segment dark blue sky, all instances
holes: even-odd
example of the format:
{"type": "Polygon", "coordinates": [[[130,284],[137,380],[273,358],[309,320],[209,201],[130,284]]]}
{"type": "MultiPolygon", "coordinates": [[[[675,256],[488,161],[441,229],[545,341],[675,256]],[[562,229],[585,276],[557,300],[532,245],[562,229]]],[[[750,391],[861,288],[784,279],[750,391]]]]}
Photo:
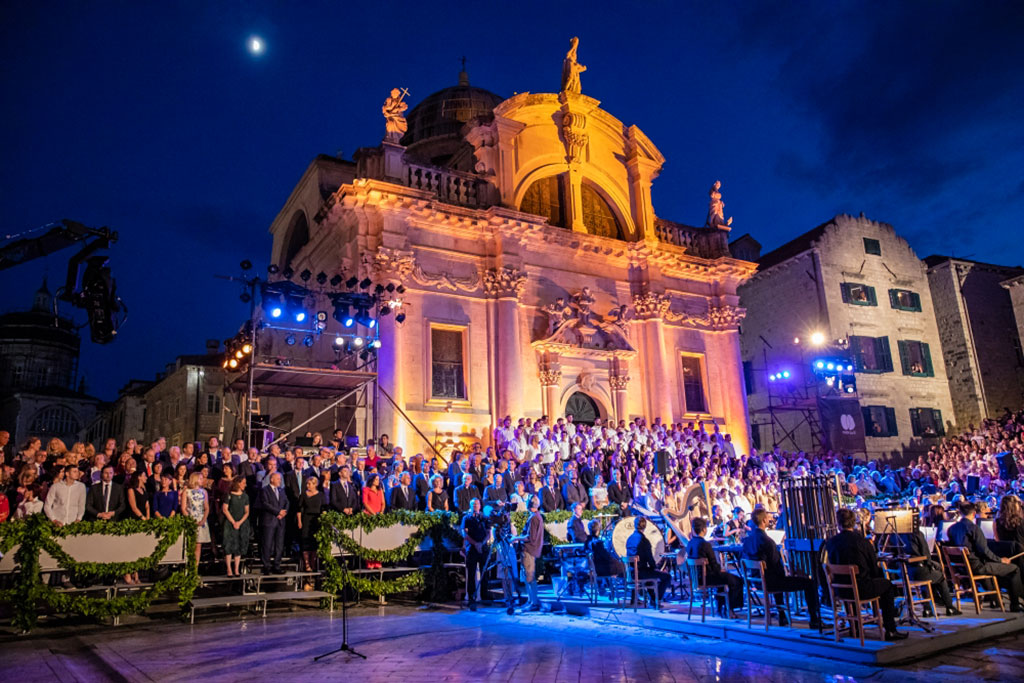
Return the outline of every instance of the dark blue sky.
{"type": "MultiPolygon", "coordinates": [[[[735,236],[750,231],[768,250],[843,211],[892,223],[922,257],[937,252],[1005,264],[1024,263],[1024,2],[698,2],[513,3],[7,2],[0,9],[0,74],[4,125],[0,125],[2,236],[67,217],[120,231],[111,266],[132,315],[116,343],[101,348],[84,342],[82,368],[92,392],[109,399],[129,377],[150,377],[178,354],[202,352],[204,338],[229,336],[247,313],[235,288],[213,278],[214,273],[234,273],[242,257],[264,266],[269,255],[268,226],[313,156],[377,144],[384,131],[379,107],[391,86],[408,86],[412,102],[457,81],[458,58],[465,54],[472,83],[502,94],[556,91],[568,38],[579,34],[583,90],[627,124],[637,124],[668,158],[653,191],[657,214],[681,222],[703,222],[710,182],[720,178],[735,236]],[[246,39],[255,33],[266,41],[267,51],[256,59],[246,51],[246,39]]],[[[0,274],[0,310],[26,307],[43,276],[62,281],[71,249],[0,274]]]]}

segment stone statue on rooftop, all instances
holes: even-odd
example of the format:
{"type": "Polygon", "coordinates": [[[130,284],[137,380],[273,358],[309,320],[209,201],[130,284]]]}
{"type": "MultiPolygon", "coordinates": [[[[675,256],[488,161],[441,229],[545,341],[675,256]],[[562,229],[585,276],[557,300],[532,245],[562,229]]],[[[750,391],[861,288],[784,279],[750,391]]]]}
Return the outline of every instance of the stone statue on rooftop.
{"type": "Polygon", "coordinates": [[[709,192],[710,199],[708,212],[705,227],[715,228],[730,227],[732,222],[732,216],[727,221],[724,217],[724,202],[720,190],[721,186],[721,182],[716,180],[709,192]]]}
{"type": "Polygon", "coordinates": [[[587,67],[579,63],[577,59],[577,52],[579,40],[577,36],[571,39],[571,46],[563,61],[563,67],[560,91],[565,92],[581,93],[581,86],[580,73],[586,71],[587,67]]]}
{"type": "Polygon", "coordinates": [[[409,94],[407,89],[393,88],[382,107],[382,112],[386,121],[386,129],[385,140],[391,142],[398,142],[407,130],[407,123],[404,113],[408,108],[408,104],[402,100],[409,94]]]}

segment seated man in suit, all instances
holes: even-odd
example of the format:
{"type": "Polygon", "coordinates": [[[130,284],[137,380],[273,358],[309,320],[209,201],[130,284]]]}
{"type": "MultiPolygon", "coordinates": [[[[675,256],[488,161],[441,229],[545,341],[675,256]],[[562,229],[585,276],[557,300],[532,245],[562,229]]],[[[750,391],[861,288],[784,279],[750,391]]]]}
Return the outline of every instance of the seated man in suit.
{"type": "Polygon", "coordinates": [[[638,517],[635,522],[635,529],[627,541],[626,550],[627,558],[638,557],[637,571],[639,578],[644,579],[654,578],[658,580],[658,600],[662,599],[669,585],[671,578],[670,574],[658,570],[654,556],[651,542],[644,534],[648,520],[644,517],[638,517]]]}
{"type": "MultiPolygon", "coordinates": [[[[817,629],[821,626],[818,594],[814,579],[807,577],[787,576],[780,552],[774,541],[767,535],[768,519],[768,512],[762,508],[753,511],[751,519],[756,528],[752,529],[744,540],[742,554],[745,559],[760,561],[765,563],[765,584],[769,592],[786,592],[803,591],[810,614],[810,628],[817,629]]],[[[788,626],[789,620],[781,604],[778,608],[780,626],[788,626]]]]}
{"type": "Polygon", "coordinates": [[[704,538],[707,531],[707,521],[702,518],[692,520],[692,535],[686,549],[688,559],[703,559],[707,560],[705,577],[707,584],[726,584],[728,589],[728,611],[726,607],[724,598],[720,595],[716,595],[716,600],[720,616],[733,619],[732,611],[743,607],[743,582],[740,577],[723,571],[712,547],[704,538]]]}
{"type": "Polygon", "coordinates": [[[453,500],[456,510],[465,515],[471,511],[472,504],[472,500],[479,497],[479,491],[473,483],[473,476],[467,473],[462,476],[462,484],[456,487],[453,494],[453,500]]]}
{"type": "Polygon", "coordinates": [[[854,565],[857,569],[857,587],[859,595],[862,599],[878,598],[882,614],[885,641],[906,639],[907,634],[897,631],[896,618],[897,614],[894,603],[895,595],[894,585],[883,576],[874,548],[861,533],[855,530],[857,523],[857,516],[854,511],[846,508],[841,508],[835,513],[840,532],[826,541],[826,547],[829,564],[854,565]]]}
{"type": "Polygon", "coordinates": [[[570,519],[567,525],[567,539],[569,543],[578,544],[586,543],[588,536],[585,525],[582,519],[583,510],[585,506],[582,502],[577,502],[572,507],[572,511],[573,515],[570,519]]]}
{"type": "Polygon", "coordinates": [[[961,519],[947,530],[947,537],[952,545],[968,548],[969,560],[973,574],[994,575],[1000,587],[1008,592],[1011,612],[1021,612],[1020,600],[1022,592],[1021,576],[1018,569],[1009,559],[996,556],[989,548],[983,533],[977,525],[978,508],[974,503],[966,502],[960,505],[961,519]]]}
{"type": "Polygon", "coordinates": [[[126,500],[123,486],[113,481],[114,473],[114,465],[107,463],[101,468],[100,481],[90,486],[86,496],[85,519],[92,520],[116,521],[123,513],[126,507],[126,500]]]}
{"type": "MultiPolygon", "coordinates": [[[[931,583],[933,590],[939,597],[945,608],[946,616],[953,616],[962,615],[961,611],[955,608],[950,592],[948,583],[940,565],[931,559],[931,552],[928,548],[927,540],[922,532],[919,530],[911,534],[900,534],[899,538],[907,554],[914,557],[925,557],[927,560],[909,566],[909,575],[912,581],[927,581],[931,583]]],[[[930,606],[926,606],[924,616],[935,616],[930,614],[930,606]]]]}
{"type": "Polygon", "coordinates": [[[586,548],[593,556],[595,571],[598,577],[615,576],[621,576],[624,572],[624,567],[620,559],[612,552],[600,534],[601,529],[600,520],[592,519],[588,526],[589,535],[586,542],[586,548]]]}
{"type": "Polygon", "coordinates": [[[403,509],[401,510],[415,511],[417,506],[417,501],[416,494],[411,485],[411,474],[407,471],[403,471],[400,477],[399,484],[393,487],[389,492],[388,509],[393,510],[403,509]]]}

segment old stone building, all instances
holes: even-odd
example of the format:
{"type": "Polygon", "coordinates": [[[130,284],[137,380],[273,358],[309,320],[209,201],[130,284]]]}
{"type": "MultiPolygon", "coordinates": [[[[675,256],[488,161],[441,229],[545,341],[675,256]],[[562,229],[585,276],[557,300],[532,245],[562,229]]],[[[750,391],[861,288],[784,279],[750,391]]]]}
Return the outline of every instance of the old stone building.
{"type": "Polygon", "coordinates": [[[928,267],[928,278],[943,349],[943,353],[957,425],[978,424],[982,418],[1001,415],[1005,409],[1018,410],[1024,403],[1024,366],[1022,362],[1021,343],[1010,294],[1001,284],[1005,281],[1021,276],[1024,271],[1018,267],[1007,267],[942,256],[929,256],[925,261],[928,267]]]}
{"type": "Polygon", "coordinates": [[[211,436],[221,437],[226,431],[230,435],[234,427],[234,418],[224,412],[224,373],[221,365],[223,357],[215,340],[208,345],[208,354],[178,356],[144,393],[145,416],[143,431],[146,443],[164,435],[170,444],[179,444],[189,441],[204,441],[211,436]],[[225,426],[226,418],[231,423],[225,426]]]}
{"type": "Polygon", "coordinates": [[[866,454],[873,457],[886,457],[927,446],[933,438],[946,432],[955,420],[925,266],[888,224],[842,214],[759,258],[759,272],[738,290],[748,312],[741,335],[750,407],[758,442],[767,449],[776,441],[784,448],[815,449],[824,430],[816,401],[820,394],[841,386],[846,397],[858,399],[864,422],[866,454]]]}
{"type": "MultiPolygon", "coordinates": [[[[364,278],[400,287],[390,300],[392,314],[380,317],[379,382],[401,412],[382,401],[378,406],[379,430],[416,451],[425,448],[412,423],[431,441],[453,434],[488,440],[491,428],[504,416],[574,415],[575,419],[657,417],[667,420],[715,420],[746,449],[748,438],[738,328],[743,316],[736,288],[753,273],[754,265],[730,256],[719,185],[714,185],[706,227],[694,227],[658,218],[651,200],[651,186],[666,159],[642,131],[609,115],[571,79],[556,93],[520,93],[507,99],[475,86],[463,72],[457,85],[426,97],[404,117],[401,91],[395,90],[384,106],[387,135],[379,145],[358,150],[352,162],[319,156],[304,173],[270,229],[274,239],[272,262],[282,268],[364,278]]],[[[330,339],[349,332],[332,321],[308,354],[331,359],[330,339]]],[[[704,202],[702,188],[690,188],[696,207],[704,202]]],[[[282,349],[280,335],[273,337],[271,353],[282,349]]]]}
{"type": "Polygon", "coordinates": [[[128,439],[135,439],[141,443],[145,438],[145,420],[146,414],[145,395],[155,382],[135,379],[125,384],[119,391],[117,399],[112,402],[103,404],[91,423],[87,427],[84,440],[100,449],[108,438],[114,438],[119,445],[126,443],[128,439]]]}
{"type": "Polygon", "coordinates": [[[1000,285],[1008,291],[1018,334],[1018,340],[1024,341],[1024,275],[1019,275],[1005,281],[1000,285]]]}

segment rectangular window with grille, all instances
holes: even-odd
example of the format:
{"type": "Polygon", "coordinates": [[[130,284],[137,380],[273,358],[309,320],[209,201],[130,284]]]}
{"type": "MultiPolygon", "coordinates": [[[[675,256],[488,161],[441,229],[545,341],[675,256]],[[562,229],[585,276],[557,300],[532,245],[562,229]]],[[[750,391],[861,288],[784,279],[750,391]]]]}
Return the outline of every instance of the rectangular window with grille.
{"type": "Polygon", "coordinates": [[[865,425],[865,436],[875,438],[898,436],[898,428],[895,415],[895,409],[890,407],[882,406],[865,406],[862,408],[865,425]]]}
{"type": "Polygon", "coordinates": [[[856,363],[857,372],[868,373],[886,373],[894,370],[888,337],[849,336],[850,349],[856,363]]]}
{"type": "Polygon", "coordinates": [[[701,357],[692,355],[683,355],[681,358],[685,407],[686,413],[708,413],[707,404],[703,375],[701,357]]]}
{"type": "Polygon", "coordinates": [[[936,437],[944,435],[944,428],[940,410],[928,408],[911,408],[910,412],[912,431],[914,436],[923,437],[936,437]]]}
{"type": "Polygon", "coordinates": [[[900,289],[890,289],[889,292],[891,307],[894,309],[913,312],[922,312],[920,295],[912,291],[900,289]]]}
{"type": "Polygon", "coordinates": [[[431,393],[433,398],[458,399],[464,400],[467,398],[463,354],[463,342],[464,330],[457,330],[442,328],[431,328],[431,393]]]}
{"type": "Polygon", "coordinates": [[[934,377],[933,367],[928,344],[916,341],[898,340],[898,346],[903,374],[916,377],[934,377]]]}
{"type": "Polygon", "coordinates": [[[856,283],[841,283],[841,287],[842,301],[848,304],[866,306],[877,306],[877,301],[875,288],[867,285],[856,283]]]}
{"type": "Polygon", "coordinates": [[[206,412],[209,414],[219,414],[221,410],[221,404],[220,397],[216,394],[207,394],[206,412]]]}

